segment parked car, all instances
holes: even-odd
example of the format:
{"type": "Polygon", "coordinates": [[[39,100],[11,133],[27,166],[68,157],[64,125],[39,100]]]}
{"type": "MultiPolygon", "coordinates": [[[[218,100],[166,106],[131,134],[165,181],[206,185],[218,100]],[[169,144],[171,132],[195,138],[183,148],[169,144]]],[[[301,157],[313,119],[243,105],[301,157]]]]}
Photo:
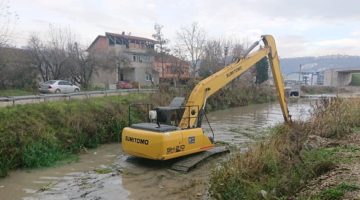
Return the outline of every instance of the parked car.
{"type": "Polygon", "coordinates": [[[130,83],[125,81],[119,81],[117,84],[117,89],[132,89],[133,87],[134,86],[130,83]]]}
{"type": "Polygon", "coordinates": [[[39,92],[42,93],[67,93],[80,92],[80,88],[77,86],[68,81],[62,80],[50,80],[46,82],[39,85],[39,92]]]}

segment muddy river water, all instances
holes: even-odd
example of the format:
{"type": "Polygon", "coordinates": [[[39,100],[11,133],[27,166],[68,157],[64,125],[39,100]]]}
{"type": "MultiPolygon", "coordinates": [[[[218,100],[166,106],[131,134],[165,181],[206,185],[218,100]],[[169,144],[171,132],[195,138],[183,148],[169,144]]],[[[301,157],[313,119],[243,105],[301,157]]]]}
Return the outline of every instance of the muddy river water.
{"type": "MultiPolygon", "coordinates": [[[[208,160],[187,174],[169,170],[171,161],[165,162],[152,161],[141,159],[130,159],[122,152],[120,144],[108,144],[80,155],[79,161],[53,167],[30,170],[20,170],[12,171],[9,176],[0,180],[0,200],[23,199],[27,200],[46,199],[64,200],[69,199],[135,199],[208,199],[207,191],[208,181],[211,169],[227,156],[219,156],[208,160]]],[[[267,128],[283,121],[281,110],[276,101],[272,103],[253,105],[217,111],[207,114],[215,135],[215,140],[225,142],[243,148],[255,141],[267,135],[267,128]]],[[[293,119],[306,119],[309,115],[311,101],[305,100],[300,100],[288,106],[293,119]]],[[[205,120],[203,126],[207,134],[212,134],[205,120]]]]}

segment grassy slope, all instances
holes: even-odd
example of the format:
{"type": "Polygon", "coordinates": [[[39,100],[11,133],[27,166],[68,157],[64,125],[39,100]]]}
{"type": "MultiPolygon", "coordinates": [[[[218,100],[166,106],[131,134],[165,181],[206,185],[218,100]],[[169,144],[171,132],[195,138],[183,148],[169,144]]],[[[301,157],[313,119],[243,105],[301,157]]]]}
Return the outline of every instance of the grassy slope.
{"type": "MultiPolygon", "coordinates": [[[[245,154],[236,154],[226,162],[221,164],[219,168],[213,172],[210,183],[210,194],[217,199],[258,199],[262,190],[267,199],[286,199],[290,198],[300,190],[309,181],[331,170],[340,163],[350,161],[345,157],[340,156],[357,150],[348,145],[336,147],[305,148],[304,144],[308,138],[308,135],[315,135],[327,138],[340,138],[345,137],[351,133],[353,129],[351,127],[360,127],[360,100],[343,101],[339,100],[330,102],[325,101],[319,104],[313,114],[313,118],[305,123],[296,123],[291,127],[284,125],[273,128],[273,135],[269,140],[254,146],[245,154]]],[[[349,187],[344,187],[338,186],[341,188],[332,188],[337,191],[349,187]]],[[[318,199],[327,199],[320,196],[328,194],[319,194],[318,199]]],[[[331,193],[331,190],[324,193],[331,193]]]]}
{"type": "MultiPolygon", "coordinates": [[[[65,159],[70,155],[77,152],[83,148],[95,147],[99,144],[119,140],[119,133],[128,122],[128,105],[138,100],[156,105],[167,105],[174,96],[185,96],[190,91],[186,90],[179,93],[168,89],[160,89],[160,94],[154,94],[147,98],[137,95],[106,97],[97,98],[79,101],[74,100],[69,102],[53,102],[38,104],[18,105],[14,107],[0,108],[0,177],[5,176],[10,169],[25,167],[32,167],[49,166],[55,163],[56,161],[65,159]]],[[[274,99],[274,94],[272,89],[266,87],[254,86],[241,86],[230,89],[226,88],[213,96],[209,101],[209,106],[211,110],[220,109],[227,107],[241,106],[253,103],[262,103],[270,101],[274,99]]],[[[138,115],[133,118],[141,118],[138,115]]]]}
{"type": "Polygon", "coordinates": [[[38,104],[20,105],[12,107],[0,108],[0,176],[5,176],[10,169],[21,167],[32,167],[49,166],[73,153],[77,152],[83,148],[91,148],[103,143],[117,141],[119,140],[119,134],[123,127],[127,125],[128,118],[127,105],[143,98],[143,96],[135,95],[130,95],[126,96],[120,96],[97,98],[82,101],[56,102],[38,104]]]}
{"type": "Polygon", "coordinates": [[[13,96],[31,95],[34,95],[34,92],[29,91],[25,90],[17,89],[9,89],[5,90],[0,90],[0,97],[13,96]]]}

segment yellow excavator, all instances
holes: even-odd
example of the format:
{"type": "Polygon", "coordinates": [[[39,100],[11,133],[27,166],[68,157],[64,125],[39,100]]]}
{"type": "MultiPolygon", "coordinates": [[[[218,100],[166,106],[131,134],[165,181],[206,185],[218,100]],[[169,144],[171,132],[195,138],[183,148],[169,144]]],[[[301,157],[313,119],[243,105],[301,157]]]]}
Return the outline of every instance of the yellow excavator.
{"type": "Polygon", "coordinates": [[[123,129],[122,134],[122,147],[125,152],[133,156],[156,160],[166,160],[181,157],[187,155],[209,150],[214,148],[213,138],[206,135],[201,127],[202,118],[205,114],[205,108],[207,99],[213,94],[244,73],[264,57],[268,58],[270,64],[279,101],[285,122],[290,123],[291,121],[287,105],[284,88],[275,41],[271,35],[263,35],[260,40],[254,43],[245,53],[245,55],[238,59],[233,63],[199,82],[192,91],[185,105],[184,104],[184,98],[176,97],[170,105],[166,107],[159,107],[154,110],[149,111],[149,118],[153,121],[146,123],[137,123],[123,129]],[[253,49],[259,45],[262,40],[264,46],[259,48],[256,52],[250,53],[253,49]]]}

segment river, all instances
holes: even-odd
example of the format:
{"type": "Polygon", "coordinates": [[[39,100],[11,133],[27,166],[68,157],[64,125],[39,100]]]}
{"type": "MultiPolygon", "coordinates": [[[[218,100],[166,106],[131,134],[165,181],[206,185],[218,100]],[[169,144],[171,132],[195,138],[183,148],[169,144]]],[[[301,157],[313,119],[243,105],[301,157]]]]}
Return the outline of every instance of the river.
{"type": "MultiPolygon", "coordinates": [[[[120,144],[108,144],[81,154],[78,162],[46,168],[31,170],[16,170],[11,172],[9,176],[0,180],[0,199],[8,200],[17,199],[31,200],[40,199],[57,199],[61,200],[70,199],[174,199],[206,199],[209,176],[212,168],[227,156],[222,156],[210,159],[188,173],[180,173],[168,169],[171,161],[162,162],[140,159],[126,160],[127,156],[122,152],[120,144]]],[[[255,141],[265,138],[268,133],[267,128],[284,121],[277,101],[269,103],[253,105],[216,111],[208,114],[208,118],[215,134],[215,141],[225,142],[243,148],[255,141]]],[[[301,100],[289,104],[289,110],[293,120],[303,120],[308,118],[311,101],[301,100]]],[[[202,127],[209,136],[211,131],[205,119],[202,127]]]]}

